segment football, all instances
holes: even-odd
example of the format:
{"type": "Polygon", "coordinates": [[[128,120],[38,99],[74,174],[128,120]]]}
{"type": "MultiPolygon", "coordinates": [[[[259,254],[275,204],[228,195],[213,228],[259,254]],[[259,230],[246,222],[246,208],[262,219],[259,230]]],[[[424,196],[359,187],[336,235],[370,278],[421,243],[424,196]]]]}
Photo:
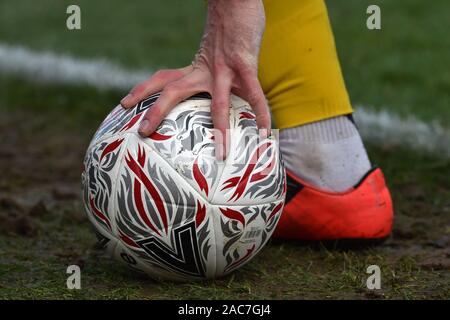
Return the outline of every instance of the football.
{"type": "Polygon", "coordinates": [[[181,281],[199,280],[219,277],[230,273],[248,263],[265,245],[275,228],[282,212],[286,190],[285,173],[278,147],[277,141],[273,136],[263,137],[258,133],[254,114],[247,102],[236,96],[231,96],[229,142],[228,155],[224,161],[218,161],[215,156],[214,131],[210,113],[211,96],[204,94],[198,94],[178,104],[163,121],[155,132],[147,138],[142,138],[138,133],[139,124],[146,110],[152,107],[160,94],[154,94],[130,109],[124,109],[119,105],[107,116],[95,134],[86,153],[82,178],[85,211],[94,228],[100,243],[110,256],[137,271],[146,273],[154,278],[181,281]]]}

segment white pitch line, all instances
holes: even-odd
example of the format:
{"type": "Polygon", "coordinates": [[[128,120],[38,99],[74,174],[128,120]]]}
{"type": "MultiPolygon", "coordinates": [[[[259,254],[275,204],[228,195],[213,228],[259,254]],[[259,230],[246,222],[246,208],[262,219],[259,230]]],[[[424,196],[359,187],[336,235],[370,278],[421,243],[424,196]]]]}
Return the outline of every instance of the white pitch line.
{"type": "Polygon", "coordinates": [[[131,72],[103,59],[94,60],[82,59],[77,59],[67,55],[60,55],[50,52],[35,52],[19,46],[12,46],[0,43],[0,73],[22,76],[32,81],[39,82],[78,85],[83,84],[93,86],[100,89],[129,89],[137,83],[148,77],[151,72],[150,70],[143,72],[131,72]]]}
{"type": "MultiPolygon", "coordinates": [[[[60,55],[50,52],[37,52],[18,46],[13,46],[0,43],[0,73],[23,77],[32,81],[49,83],[74,85],[85,84],[101,89],[110,89],[127,90],[150,75],[151,71],[130,71],[103,59],[79,59],[66,55],[60,55]]],[[[436,123],[426,123],[411,116],[405,119],[389,111],[385,110],[378,112],[362,106],[357,106],[355,115],[362,135],[365,140],[383,145],[407,147],[420,152],[429,152],[443,157],[450,158],[450,130],[436,123]]]]}
{"type": "Polygon", "coordinates": [[[431,153],[444,158],[450,158],[450,129],[444,127],[437,123],[426,123],[412,116],[406,118],[402,118],[398,115],[385,110],[377,111],[361,106],[356,106],[355,116],[357,124],[363,138],[368,141],[381,145],[406,147],[415,151],[431,153]]]}

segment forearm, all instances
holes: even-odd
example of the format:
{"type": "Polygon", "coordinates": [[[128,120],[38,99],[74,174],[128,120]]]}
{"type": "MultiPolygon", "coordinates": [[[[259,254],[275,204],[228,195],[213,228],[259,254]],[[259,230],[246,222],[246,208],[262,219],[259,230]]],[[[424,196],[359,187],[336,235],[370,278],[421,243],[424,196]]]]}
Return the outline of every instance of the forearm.
{"type": "MultiPolygon", "coordinates": [[[[246,68],[257,68],[257,61],[264,29],[265,25],[265,14],[262,0],[209,0],[205,27],[200,49],[199,54],[204,54],[218,58],[231,59],[240,59],[239,65],[246,68]],[[213,50],[216,52],[204,52],[208,50],[213,50]]],[[[215,62],[220,64],[220,60],[215,62]]]]}

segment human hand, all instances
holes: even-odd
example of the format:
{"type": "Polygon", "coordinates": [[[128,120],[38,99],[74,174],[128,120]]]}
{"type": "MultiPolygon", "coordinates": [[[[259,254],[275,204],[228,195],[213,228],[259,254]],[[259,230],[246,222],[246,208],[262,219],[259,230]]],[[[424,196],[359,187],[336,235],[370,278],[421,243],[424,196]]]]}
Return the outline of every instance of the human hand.
{"type": "Polygon", "coordinates": [[[199,92],[208,92],[212,95],[211,114],[214,127],[221,134],[221,139],[216,139],[216,158],[225,159],[227,152],[227,131],[229,123],[230,92],[248,101],[255,113],[257,125],[264,135],[268,135],[271,125],[271,119],[267,103],[262,89],[257,77],[258,57],[265,24],[264,8],[261,0],[209,0],[207,17],[204,32],[199,51],[196,55],[192,65],[180,69],[160,70],[148,79],[134,87],[131,91],[121,102],[123,107],[130,108],[149,95],[161,91],[160,97],[146,113],[140,125],[139,132],[145,138],[155,131],[163,119],[178,103],[199,92]]]}

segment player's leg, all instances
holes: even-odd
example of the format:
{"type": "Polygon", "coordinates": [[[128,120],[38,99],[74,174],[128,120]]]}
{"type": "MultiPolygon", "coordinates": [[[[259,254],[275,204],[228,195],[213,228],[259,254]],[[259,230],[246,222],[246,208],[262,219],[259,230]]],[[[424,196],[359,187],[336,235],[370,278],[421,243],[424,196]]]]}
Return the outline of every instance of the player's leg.
{"type": "Polygon", "coordinates": [[[320,240],[348,238],[380,238],[388,235],[392,225],[392,203],[380,170],[371,170],[371,165],[358,131],[351,117],[352,109],[340,68],[326,8],[323,0],[265,0],[266,28],[260,55],[260,80],[270,105],[276,127],[280,129],[280,146],[289,175],[288,201],[275,235],[284,238],[320,240]]]}

